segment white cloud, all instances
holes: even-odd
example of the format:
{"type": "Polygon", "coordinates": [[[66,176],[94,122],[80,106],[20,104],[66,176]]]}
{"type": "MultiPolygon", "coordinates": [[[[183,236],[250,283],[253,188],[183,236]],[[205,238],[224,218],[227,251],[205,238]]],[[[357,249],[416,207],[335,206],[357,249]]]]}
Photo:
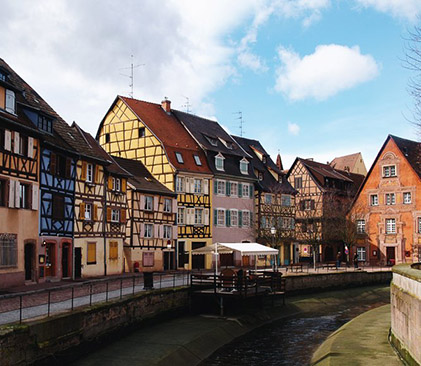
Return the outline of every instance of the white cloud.
{"type": "Polygon", "coordinates": [[[395,17],[401,18],[405,18],[411,21],[411,22],[415,22],[421,14],[421,0],[355,0],[358,4],[364,7],[372,7],[381,12],[388,13],[395,17]]]}
{"type": "Polygon", "coordinates": [[[362,55],[358,46],[350,48],[346,46],[331,44],[329,45],[320,45],[316,47],[315,52],[302,58],[292,50],[280,47],[278,52],[280,60],[282,64],[278,69],[275,90],[283,93],[291,100],[300,100],[308,98],[313,98],[317,100],[324,100],[334,95],[343,90],[349,89],[357,85],[375,78],[379,72],[379,66],[371,55],[362,55]]]}
{"type": "Polygon", "coordinates": [[[252,53],[247,51],[248,52],[243,52],[238,55],[238,61],[241,66],[248,68],[254,71],[255,72],[265,72],[269,69],[268,68],[265,63],[260,57],[252,53]]]}
{"type": "Polygon", "coordinates": [[[300,128],[298,124],[290,122],[288,122],[288,132],[293,135],[298,135],[300,131],[300,128]]]}

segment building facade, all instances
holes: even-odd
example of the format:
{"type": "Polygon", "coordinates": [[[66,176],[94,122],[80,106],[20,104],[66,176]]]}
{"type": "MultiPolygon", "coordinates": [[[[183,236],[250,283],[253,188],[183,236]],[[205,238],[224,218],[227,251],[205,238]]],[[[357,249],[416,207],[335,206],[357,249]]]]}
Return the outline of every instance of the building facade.
{"type": "Polygon", "coordinates": [[[350,215],[355,222],[357,230],[357,237],[355,247],[360,261],[372,264],[391,265],[406,262],[421,262],[421,170],[419,164],[421,145],[416,142],[389,135],[379,152],[353,204],[350,215]]]}

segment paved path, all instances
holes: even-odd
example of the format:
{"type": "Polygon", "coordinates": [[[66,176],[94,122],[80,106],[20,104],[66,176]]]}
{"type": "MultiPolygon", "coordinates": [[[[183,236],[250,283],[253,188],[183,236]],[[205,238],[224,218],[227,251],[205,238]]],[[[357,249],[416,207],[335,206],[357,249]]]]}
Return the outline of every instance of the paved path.
{"type": "Polygon", "coordinates": [[[402,366],[403,364],[389,343],[388,336],[391,320],[390,309],[390,305],[385,305],[362,314],[340,328],[329,337],[319,348],[313,356],[311,365],[318,366],[332,365],[343,366],[357,366],[361,365],[380,366],[402,366]]]}

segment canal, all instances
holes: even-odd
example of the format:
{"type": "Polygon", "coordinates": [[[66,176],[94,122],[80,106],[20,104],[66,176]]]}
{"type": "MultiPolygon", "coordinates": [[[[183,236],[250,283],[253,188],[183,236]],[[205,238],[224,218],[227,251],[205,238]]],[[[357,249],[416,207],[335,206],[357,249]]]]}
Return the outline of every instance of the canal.
{"type": "MultiPolygon", "coordinates": [[[[67,353],[66,357],[54,360],[62,364],[79,366],[104,365],[165,365],[178,366],[199,365],[203,366],[238,365],[308,365],[314,351],[331,333],[356,316],[373,308],[389,303],[390,291],[388,286],[380,285],[289,297],[286,306],[265,309],[264,314],[274,314],[273,321],[257,328],[233,340],[227,336],[232,328],[227,328],[227,323],[240,324],[250,318],[250,314],[239,315],[228,319],[196,315],[170,319],[166,321],[139,328],[124,335],[120,334],[104,343],[92,344],[88,352],[77,355],[67,353]],[[227,339],[228,344],[221,344],[221,339],[227,339]]],[[[258,308],[254,312],[257,317],[262,313],[258,308]]],[[[236,328],[244,328],[238,324],[236,328]]]]}

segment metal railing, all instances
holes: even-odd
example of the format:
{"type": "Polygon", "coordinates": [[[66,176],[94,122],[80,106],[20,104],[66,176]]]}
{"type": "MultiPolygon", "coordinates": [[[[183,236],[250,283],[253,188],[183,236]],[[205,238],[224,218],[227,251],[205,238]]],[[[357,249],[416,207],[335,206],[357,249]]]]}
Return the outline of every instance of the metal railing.
{"type": "Polygon", "coordinates": [[[0,295],[0,325],[18,322],[20,323],[24,320],[43,317],[49,317],[50,315],[73,310],[83,306],[91,306],[96,303],[103,302],[107,302],[113,299],[121,299],[125,296],[130,296],[147,290],[152,291],[160,291],[167,289],[186,286],[190,285],[190,271],[180,271],[170,274],[162,273],[153,273],[147,280],[143,273],[135,274],[128,276],[121,276],[110,278],[98,279],[75,283],[68,284],[50,288],[30,291],[0,295]],[[151,288],[151,281],[154,283],[151,288]]]}

